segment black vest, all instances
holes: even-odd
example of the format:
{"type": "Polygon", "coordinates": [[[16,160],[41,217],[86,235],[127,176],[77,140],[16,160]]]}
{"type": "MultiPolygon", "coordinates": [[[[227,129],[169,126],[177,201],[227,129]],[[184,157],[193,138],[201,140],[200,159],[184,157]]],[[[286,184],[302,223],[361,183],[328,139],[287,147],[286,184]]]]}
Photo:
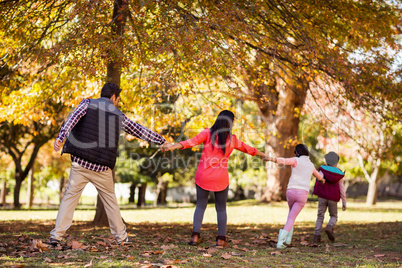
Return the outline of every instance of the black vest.
{"type": "Polygon", "coordinates": [[[123,113],[117,109],[109,99],[103,97],[98,99],[90,99],[89,105],[86,113],[73,128],[66,141],[63,148],[62,153],[68,153],[92,163],[107,166],[112,169],[114,168],[118,151],[118,143],[123,117],[123,113]]]}

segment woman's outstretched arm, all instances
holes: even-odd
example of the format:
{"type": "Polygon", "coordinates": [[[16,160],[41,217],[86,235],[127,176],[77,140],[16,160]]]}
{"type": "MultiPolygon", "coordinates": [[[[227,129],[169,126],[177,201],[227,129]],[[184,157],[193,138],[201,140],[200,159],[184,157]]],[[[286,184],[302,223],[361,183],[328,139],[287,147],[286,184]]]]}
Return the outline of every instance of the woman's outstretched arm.
{"type": "Polygon", "coordinates": [[[183,147],[183,145],[179,143],[175,144],[169,144],[171,143],[167,144],[167,143],[163,145],[162,144],[161,150],[162,152],[171,151],[178,149],[184,148],[183,147]]]}

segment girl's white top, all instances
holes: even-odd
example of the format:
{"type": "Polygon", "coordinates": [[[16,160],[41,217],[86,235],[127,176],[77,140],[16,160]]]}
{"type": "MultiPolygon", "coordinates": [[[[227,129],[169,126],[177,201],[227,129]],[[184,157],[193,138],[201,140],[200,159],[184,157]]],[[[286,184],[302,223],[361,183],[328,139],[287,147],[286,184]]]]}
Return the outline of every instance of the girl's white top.
{"type": "Polygon", "coordinates": [[[287,186],[288,189],[292,188],[296,189],[300,189],[304,190],[309,191],[310,187],[310,181],[312,177],[313,172],[315,168],[313,164],[310,160],[308,156],[304,156],[296,157],[295,158],[297,162],[296,168],[292,166],[291,171],[291,176],[289,180],[288,187],[287,186]]]}

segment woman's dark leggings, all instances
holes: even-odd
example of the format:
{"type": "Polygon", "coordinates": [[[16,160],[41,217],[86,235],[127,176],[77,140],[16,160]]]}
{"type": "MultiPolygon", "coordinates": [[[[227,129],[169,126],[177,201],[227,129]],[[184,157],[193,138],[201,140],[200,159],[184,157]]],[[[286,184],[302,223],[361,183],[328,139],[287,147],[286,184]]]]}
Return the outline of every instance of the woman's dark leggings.
{"type": "MultiPolygon", "coordinates": [[[[226,236],[227,218],[226,207],[229,185],[224,191],[214,192],[215,196],[215,206],[217,214],[218,230],[218,236],[226,236]]],[[[209,194],[210,191],[205,190],[196,185],[197,199],[196,208],[194,213],[193,224],[193,232],[200,232],[201,226],[203,219],[204,214],[207,206],[209,194]]]]}

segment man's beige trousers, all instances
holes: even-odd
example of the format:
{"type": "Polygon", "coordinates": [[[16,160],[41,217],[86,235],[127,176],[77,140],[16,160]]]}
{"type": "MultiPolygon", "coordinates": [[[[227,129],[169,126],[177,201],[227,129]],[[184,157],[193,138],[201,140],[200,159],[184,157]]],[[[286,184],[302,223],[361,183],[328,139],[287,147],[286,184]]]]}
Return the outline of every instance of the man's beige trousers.
{"type": "Polygon", "coordinates": [[[88,182],[91,182],[96,188],[103,204],[107,215],[110,228],[112,235],[116,238],[117,242],[123,241],[127,236],[126,227],[122,220],[114,189],[112,170],[109,169],[103,172],[97,172],[86,169],[74,162],[72,162],[69,180],[65,193],[60,205],[56,221],[55,228],[50,233],[52,238],[60,240],[72,223],[74,212],[83,191],[88,182]]]}

